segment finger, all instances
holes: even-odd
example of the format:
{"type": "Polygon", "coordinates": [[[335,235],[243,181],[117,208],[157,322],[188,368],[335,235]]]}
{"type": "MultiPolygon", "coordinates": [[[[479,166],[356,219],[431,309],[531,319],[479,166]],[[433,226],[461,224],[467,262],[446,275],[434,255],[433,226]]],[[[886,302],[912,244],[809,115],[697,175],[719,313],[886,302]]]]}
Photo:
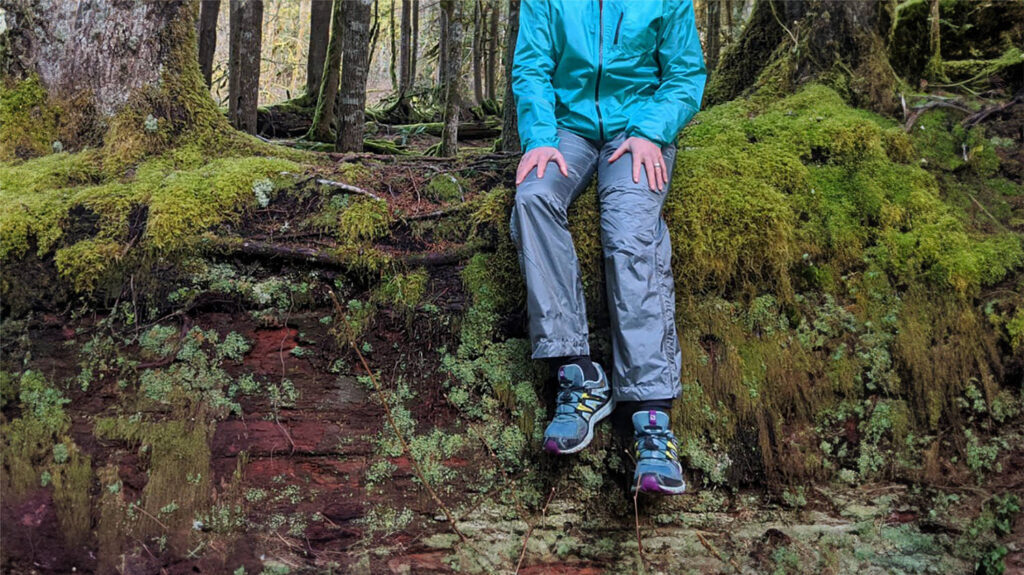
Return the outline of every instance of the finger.
{"type": "Polygon", "coordinates": [[[568,177],[568,173],[567,164],[563,156],[560,152],[557,152],[555,156],[555,160],[557,163],[563,176],[568,177]]]}
{"type": "Polygon", "coordinates": [[[609,158],[608,163],[612,163],[624,154],[627,149],[627,145],[624,141],[609,158]]]}
{"type": "Polygon", "coordinates": [[[639,179],[642,166],[642,159],[639,154],[633,152],[632,156],[633,160],[633,179],[634,183],[639,183],[639,179]]]}
{"type": "Polygon", "coordinates": [[[546,170],[547,165],[550,159],[550,156],[543,156],[537,163],[537,175],[538,179],[542,179],[546,170]]]}
{"type": "Polygon", "coordinates": [[[668,174],[667,167],[665,163],[664,155],[661,153],[657,154],[658,160],[660,164],[658,172],[659,184],[659,190],[664,190],[668,183],[668,174]]]}
{"type": "Polygon", "coordinates": [[[645,158],[644,165],[646,171],[648,182],[649,188],[653,191],[657,191],[657,183],[655,173],[656,169],[654,165],[654,160],[649,156],[645,158]]]}
{"type": "Polygon", "coordinates": [[[523,158],[517,171],[516,180],[517,185],[521,183],[533,168],[534,163],[532,155],[523,158]]]}

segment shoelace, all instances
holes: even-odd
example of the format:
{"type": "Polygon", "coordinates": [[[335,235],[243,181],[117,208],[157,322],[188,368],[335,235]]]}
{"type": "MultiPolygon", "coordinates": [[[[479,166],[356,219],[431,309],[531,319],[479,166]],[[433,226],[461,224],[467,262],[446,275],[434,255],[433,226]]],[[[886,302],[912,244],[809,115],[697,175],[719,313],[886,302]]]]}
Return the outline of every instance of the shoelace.
{"type": "Polygon", "coordinates": [[[669,431],[656,426],[648,425],[644,427],[645,432],[641,436],[637,438],[637,459],[668,459],[668,442],[675,442],[675,438],[669,431]]]}
{"type": "Polygon", "coordinates": [[[571,414],[575,413],[581,396],[588,388],[582,385],[574,383],[568,386],[563,386],[557,397],[557,401],[556,414],[571,414]]]}

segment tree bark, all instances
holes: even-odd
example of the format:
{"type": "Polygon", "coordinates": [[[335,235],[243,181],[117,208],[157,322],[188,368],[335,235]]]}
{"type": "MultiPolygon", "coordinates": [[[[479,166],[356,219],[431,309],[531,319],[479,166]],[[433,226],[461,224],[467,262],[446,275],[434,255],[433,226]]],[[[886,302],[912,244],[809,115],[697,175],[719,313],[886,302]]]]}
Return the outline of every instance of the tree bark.
{"type": "Polygon", "coordinates": [[[389,15],[390,51],[389,71],[392,91],[398,91],[398,81],[397,66],[398,58],[397,54],[398,46],[394,13],[395,11],[395,0],[391,0],[389,15]]]}
{"type": "Polygon", "coordinates": [[[413,0],[411,12],[412,28],[412,33],[410,49],[409,70],[410,70],[409,77],[410,87],[416,84],[416,78],[419,40],[420,11],[419,0],[413,0]]]}
{"type": "Polygon", "coordinates": [[[442,30],[446,32],[446,38],[441,44],[441,53],[445,55],[442,80],[443,97],[444,107],[443,120],[445,127],[439,149],[439,156],[456,156],[458,149],[457,142],[460,107],[461,64],[462,46],[462,26],[460,10],[460,2],[456,0],[441,0],[441,4],[444,26],[442,30]]]}
{"type": "Polygon", "coordinates": [[[438,16],[439,27],[438,42],[438,63],[436,81],[438,86],[442,86],[442,91],[444,91],[445,76],[447,71],[447,60],[449,53],[448,47],[449,39],[449,15],[446,9],[447,4],[445,0],[439,0],[439,6],[440,10],[438,16]]]}
{"type": "Polygon", "coordinates": [[[372,0],[346,0],[344,18],[348,24],[344,37],[344,58],[341,82],[339,124],[336,145],[338,152],[361,151],[363,146],[364,117],[366,94],[366,83],[369,63],[370,7],[372,0]]]}
{"type": "Polygon", "coordinates": [[[925,78],[932,83],[943,79],[943,63],[941,54],[940,35],[940,4],[939,0],[930,0],[929,27],[929,45],[930,57],[925,69],[925,78]]]}
{"type": "Polygon", "coordinates": [[[471,53],[474,97],[477,104],[483,102],[483,69],[482,71],[483,59],[482,51],[483,45],[482,39],[485,29],[485,19],[481,0],[474,0],[474,21],[471,53]]]}
{"type": "Polygon", "coordinates": [[[411,47],[410,45],[412,36],[412,0],[402,0],[401,7],[401,34],[399,68],[400,72],[399,77],[399,92],[404,95],[409,89],[412,84],[411,71],[412,62],[411,47]]]}
{"type": "Polygon", "coordinates": [[[706,0],[707,4],[705,32],[705,51],[706,69],[712,74],[717,64],[721,43],[720,39],[721,27],[721,0],[706,0]]]}
{"type": "Polygon", "coordinates": [[[318,97],[324,73],[329,38],[332,13],[332,0],[312,0],[310,16],[310,31],[309,48],[307,58],[306,96],[311,99],[318,97]]]}
{"type": "Polygon", "coordinates": [[[199,37],[198,54],[201,72],[207,86],[211,86],[213,66],[213,59],[216,47],[218,17],[220,10],[221,0],[202,0],[199,24],[199,37]]]}
{"type": "Polygon", "coordinates": [[[506,36],[505,67],[504,67],[506,84],[503,105],[503,115],[502,134],[500,144],[501,151],[510,152],[519,152],[521,147],[518,135],[517,117],[511,79],[511,72],[517,40],[519,27],[519,10],[520,0],[508,0],[508,20],[506,36]]]}
{"type": "Polygon", "coordinates": [[[257,109],[259,93],[263,7],[263,0],[232,0],[232,24],[236,26],[231,31],[232,44],[231,49],[232,57],[228,65],[231,66],[229,87],[229,120],[235,128],[255,135],[257,128],[257,109]]]}
{"type": "Polygon", "coordinates": [[[488,42],[486,74],[486,98],[491,99],[496,99],[496,78],[498,62],[499,29],[498,22],[500,15],[500,3],[496,0],[488,0],[490,7],[490,12],[488,42]]]}
{"type": "Polygon", "coordinates": [[[757,0],[749,21],[739,39],[722,56],[717,71],[709,80],[705,102],[712,104],[728,101],[773,80],[784,91],[792,91],[802,84],[824,78],[841,91],[852,104],[885,113],[894,113],[898,106],[895,96],[896,75],[889,64],[886,45],[892,36],[896,0],[757,0]],[[836,72],[846,76],[847,83],[835,82],[836,72]],[[761,78],[763,72],[771,73],[771,78],[761,78]]]}
{"type": "Polygon", "coordinates": [[[332,10],[332,18],[327,53],[324,76],[319,94],[312,124],[307,134],[306,138],[313,141],[328,142],[332,141],[331,132],[335,117],[335,102],[337,97],[340,78],[340,71],[342,56],[342,40],[344,24],[343,7],[344,0],[334,0],[332,10]]]}

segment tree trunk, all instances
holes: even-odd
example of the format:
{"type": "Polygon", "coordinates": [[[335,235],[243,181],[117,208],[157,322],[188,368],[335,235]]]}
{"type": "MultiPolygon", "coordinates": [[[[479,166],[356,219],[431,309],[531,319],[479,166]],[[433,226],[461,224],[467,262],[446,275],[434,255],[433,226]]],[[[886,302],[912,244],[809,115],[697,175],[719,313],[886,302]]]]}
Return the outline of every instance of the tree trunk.
{"type": "Polygon", "coordinates": [[[332,11],[332,0],[312,0],[310,16],[310,34],[307,64],[306,96],[311,100],[319,95],[321,83],[323,79],[330,31],[330,26],[332,11]]]}
{"type": "Polygon", "coordinates": [[[263,0],[231,0],[231,41],[229,67],[229,119],[232,125],[238,129],[255,135],[257,127],[257,109],[259,93],[263,6],[263,0]]]}
{"type": "Polygon", "coordinates": [[[455,156],[458,150],[457,143],[460,103],[461,65],[462,45],[462,26],[459,0],[441,0],[441,5],[444,25],[442,29],[446,34],[445,40],[441,44],[441,53],[445,55],[442,82],[444,108],[443,119],[445,126],[439,149],[439,156],[455,156]]]}
{"type": "Polygon", "coordinates": [[[416,79],[419,39],[420,9],[419,0],[413,0],[411,13],[412,25],[412,33],[410,50],[409,69],[409,87],[415,85],[416,79]]]}
{"type": "Polygon", "coordinates": [[[398,83],[397,64],[398,60],[397,53],[398,46],[396,34],[396,30],[394,13],[395,11],[395,0],[391,0],[389,15],[390,51],[390,56],[389,71],[392,91],[398,91],[398,83]]]}
{"type": "Polygon", "coordinates": [[[519,10],[520,0],[508,0],[508,22],[506,36],[505,65],[504,69],[506,83],[503,104],[503,115],[502,134],[500,144],[501,151],[510,152],[519,152],[521,147],[518,135],[517,118],[511,79],[511,72],[518,34],[519,26],[519,10]]]}
{"type": "Polygon", "coordinates": [[[413,59],[412,49],[410,44],[413,38],[413,0],[401,0],[401,40],[400,45],[401,55],[398,59],[398,92],[402,94],[406,93],[413,84],[413,59]]]}
{"type": "Polygon", "coordinates": [[[841,92],[854,105],[892,114],[898,107],[895,92],[896,75],[889,64],[886,46],[893,32],[895,0],[757,0],[748,23],[738,41],[723,54],[717,72],[709,80],[706,98],[708,104],[725,102],[770,82],[783,91],[792,91],[802,84],[819,79],[827,81],[841,92]],[[846,82],[835,81],[837,72],[846,78],[846,82]]]}
{"type": "Polygon", "coordinates": [[[221,0],[202,0],[199,24],[199,39],[198,54],[201,72],[207,86],[211,86],[213,66],[213,59],[216,47],[218,17],[220,9],[221,0]]]}
{"type": "Polygon", "coordinates": [[[935,82],[944,79],[943,64],[941,53],[940,38],[940,4],[939,0],[930,0],[929,27],[929,45],[930,57],[925,69],[925,78],[931,82],[935,82]]]}
{"type": "Polygon", "coordinates": [[[717,63],[720,49],[721,17],[721,0],[707,0],[707,4],[705,34],[705,51],[706,68],[712,75],[717,63]]]}
{"type": "Polygon", "coordinates": [[[341,62],[342,58],[342,40],[344,23],[343,8],[344,0],[334,0],[332,10],[332,19],[324,75],[319,94],[312,124],[306,136],[310,140],[324,142],[332,141],[331,132],[335,117],[335,103],[338,92],[341,62]]]}
{"type": "Polygon", "coordinates": [[[339,123],[336,142],[338,152],[361,151],[363,146],[364,114],[366,95],[366,83],[369,63],[370,5],[373,0],[346,0],[344,18],[348,24],[344,37],[344,58],[341,81],[339,123]]]}
{"type": "Polygon", "coordinates": [[[496,78],[498,62],[499,29],[498,22],[500,15],[500,3],[496,0],[488,0],[490,5],[490,11],[487,58],[486,75],[486,98],[491,99],[496,99],[496,78]]]}
{"type": "Polygon", "coordinates": [[[372,63],[373,56],[376,52],[377,43],[379,39],[380,29],[379,4],[379,0],[373,0],[372,7],[372,14],[369,18],[369,49],[367,57],[367,66],[369,67],[372,63]]]}
{"type": "Polygon", "coordinates": [[[483,36],[485,28],[485,20],[483,7],[480,0],[474,0],[474,21],[471,54],[472,62],[473,84],[475,103],[480,104],[483,100],[483,69],[482,71],[483,59],[482,51],[483,45],[483,36]]]}
{"type": "Polygon", "coordinates": [[[444,91],[445,76],[447,71],[447,60],[449,53],[448,47],[449,43],[449,15],[446,9],[446,4],[445,0],[440,0],[438,19],[439,24],[438,45],[438,57],[437,78],[436,76],[437,85],[442,87],[442,91],[444,91]]]}

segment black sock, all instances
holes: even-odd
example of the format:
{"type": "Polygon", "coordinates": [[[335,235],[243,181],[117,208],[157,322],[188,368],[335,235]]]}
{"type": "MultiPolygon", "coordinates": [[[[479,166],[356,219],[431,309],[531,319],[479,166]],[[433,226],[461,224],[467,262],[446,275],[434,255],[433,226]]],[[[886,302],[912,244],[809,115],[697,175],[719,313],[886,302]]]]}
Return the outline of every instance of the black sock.
{"type": "Polygon", "coordinates": [[[556,373],[561,366],[571,364],[575,364],[579,366],[583,372],[585,381],[596,381],[598,377],[597,369],[589,356],[577,355],[575,356],[566,356],[551,358],[548,359],[550,368],[556,373]]]}
{"type": "Polygon", "coordinates": [[[618,402],[618,408],[630,417],[637,411],[651,411],[649,410],[661,411],[671,416],[672,407],[674,399],[670,398],[666,399],[660,399],[636,401],[626,401],[618,402]]]}

